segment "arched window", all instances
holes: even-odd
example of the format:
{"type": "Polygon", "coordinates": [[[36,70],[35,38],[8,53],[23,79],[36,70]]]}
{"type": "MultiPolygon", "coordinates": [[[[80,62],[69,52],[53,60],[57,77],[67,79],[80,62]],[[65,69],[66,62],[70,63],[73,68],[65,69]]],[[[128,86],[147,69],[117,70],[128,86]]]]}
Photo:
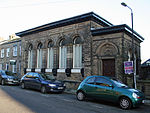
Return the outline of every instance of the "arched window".
{"type": "Polygon", "coordinates": [[[128,61],[131,61],[132,55],[131,51],[128,51],[128,61]]]}
{"type": "Polygon", "coordinates": [[[37,47],[37,68],[42,68],[42,43],[39,43],[37,47]]]}
{"type": "Polygon", "coordinates": [[[48,68],[52,69],[53,67],[53,61],[54,57],[52,56],[54,56],[53,43],[52,41],[49,41],[48,46],[48,50],[47,63],[47,68],[48,68]]]}
{"type": "Polygon", "coordinates": [[[65,45],[65,41],[66,40],[62,39],[59,44],[60,48],[59,46],[59,68],[66,68],[67,56],[67,47],[65,45]]]}
{"type": "Polygon", "coordinates": [[[73,41],[73,68],[82,68],[82,41],[80,37],[75,37],[73,41]]]}
{"type": "Polygon", "coordinates": [[[33,49],[32,51],[33,47],[31,43],[28,48],[28,68],[32,68],[33,60],[33,49]]]}

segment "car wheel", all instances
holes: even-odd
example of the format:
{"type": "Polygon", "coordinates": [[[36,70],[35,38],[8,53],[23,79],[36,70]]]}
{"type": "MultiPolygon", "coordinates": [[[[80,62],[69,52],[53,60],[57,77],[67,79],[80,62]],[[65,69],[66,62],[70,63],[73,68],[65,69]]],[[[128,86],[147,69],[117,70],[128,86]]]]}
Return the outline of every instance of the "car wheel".
{"type": "Polygon", "coordinates": [[[5,85],[5,80],[3,78],[1,81],[1,85],[5,85]]]}
{"type": "Polygon", "coordinates": [[[85,98],[85,94],[81,91],[77,92],[77,95],[76,96],[79,101],[83,101],[85,98]]]}
{"type": "Polygon", "coordinates": [[[132,105],[132,104],[129,98],[125,97],[122,97],[119,102],[120,107],[125,110],[128,109],[130,109],[132,105]]]}
{"type": "Polygon", "coordinates": [[[41,88],[41,93],[45,94],[46,92],[46,88],[47,87],[43,86],[41,88]]]}
{"type": "Polygon", "coordinates": [[[25,83],[21,83],[21,88],[23,89],[27,88],[25,86],[25,83]]]}

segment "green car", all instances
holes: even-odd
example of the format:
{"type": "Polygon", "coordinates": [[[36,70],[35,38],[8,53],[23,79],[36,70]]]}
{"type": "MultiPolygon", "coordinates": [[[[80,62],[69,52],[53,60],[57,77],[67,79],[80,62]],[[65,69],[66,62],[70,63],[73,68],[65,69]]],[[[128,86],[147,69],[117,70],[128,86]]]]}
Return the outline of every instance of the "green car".
{"type": "Polygon", "coordinates": [[[114,103],[119,103],[120,107],[123,109],[130,109],[132,107],[136,107],[144,103],[145,96],[144,95],[142,92],[136,89],[131,88],[120,82],[109,77],[103,76],[88,76],[87,78],[82,81],[77,90],[76,95],[77,99],[80,101],[84,100],[86,97],[90,97],[107,101],[116,102],[114,103]]]}

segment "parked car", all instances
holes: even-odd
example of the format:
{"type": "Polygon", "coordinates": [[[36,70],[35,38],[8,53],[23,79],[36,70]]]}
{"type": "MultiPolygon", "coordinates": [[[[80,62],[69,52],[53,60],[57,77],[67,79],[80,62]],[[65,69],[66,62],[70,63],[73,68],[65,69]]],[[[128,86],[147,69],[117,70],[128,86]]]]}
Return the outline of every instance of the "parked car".
{"type": "Polygon", "coordinates": [[[119,104],[122,109],[130,109],[132,107],[136,107],[144,103],[145,96],[144,95],[142,92],[136,89],[131,88],[124,84],[113,79],[109,77],[103,76],[88,76],[87,78],[82,81],[77,90],[76,96],[79,101],[81,101],[85,99],[86,97],[90,97],[102,100],[114,102],[119,104]]]}
{"type": "Polygon", "coordinates": [[[41,73],[29,72],[25,74],[21,79],[21,88],[28,88],[40,90],[42,93],[53,92],[57,92],[62,93],[65,89],[65,84],[61,81],[56,80],[54,76],[52,75],[41,73]]]}
{"type": "Polygon", "coordinates": [[[6,85],[4,84],[13,85],[18,85],[19,83],[19,79],[13,72],[5,70],[0,70],[0,81],[1,85],[6,85]]]}

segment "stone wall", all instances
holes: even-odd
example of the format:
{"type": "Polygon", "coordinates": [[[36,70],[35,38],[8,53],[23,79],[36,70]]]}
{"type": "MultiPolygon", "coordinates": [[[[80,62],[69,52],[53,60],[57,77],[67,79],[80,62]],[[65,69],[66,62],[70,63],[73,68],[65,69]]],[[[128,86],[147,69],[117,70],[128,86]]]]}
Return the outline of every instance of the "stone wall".
{"type": "Polygon", "coordinates": [[[146,98],[150,99],[150,80],[138,80],[137,83],[137,89],[139,89],[144,92],[144,93],[146,97],[146,98]]]}

